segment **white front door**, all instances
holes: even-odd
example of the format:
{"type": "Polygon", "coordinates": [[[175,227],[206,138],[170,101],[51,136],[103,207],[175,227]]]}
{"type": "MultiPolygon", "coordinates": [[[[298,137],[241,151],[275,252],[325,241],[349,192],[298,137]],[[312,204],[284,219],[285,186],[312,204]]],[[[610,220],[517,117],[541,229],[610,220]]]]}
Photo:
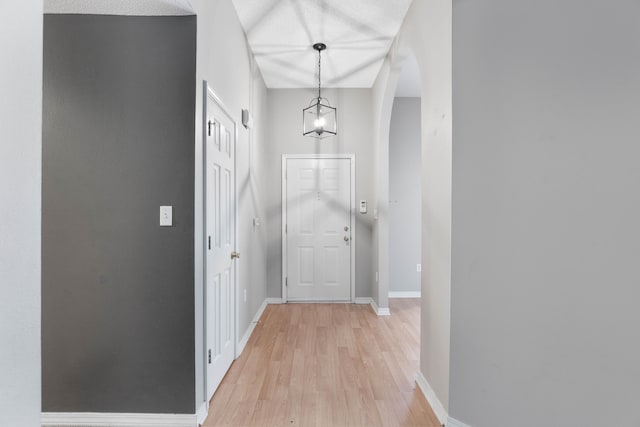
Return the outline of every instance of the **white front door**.
{"type": "Polygon", "coordinates": [[[235,153],[236,127],[233,121],[216,102],[211,93],[207,91],[205,134],[206,138],[205,156],[206,160],[205,204],[206,214],[205,240],[206,248],[206,286],[205,290],[206,306],[206,335],[207,401],[211,398],[235,358],[235,272],[233,255],[235,250],[235,153]]]}
{"type": "Polygon", "coordinates": [[[351,301],[351,296],[353,227],[352,218],[352,180],[353,158],[285,158],[284,189],[285,254],[286,260],[284,264],[286,301],[351,301]]]}

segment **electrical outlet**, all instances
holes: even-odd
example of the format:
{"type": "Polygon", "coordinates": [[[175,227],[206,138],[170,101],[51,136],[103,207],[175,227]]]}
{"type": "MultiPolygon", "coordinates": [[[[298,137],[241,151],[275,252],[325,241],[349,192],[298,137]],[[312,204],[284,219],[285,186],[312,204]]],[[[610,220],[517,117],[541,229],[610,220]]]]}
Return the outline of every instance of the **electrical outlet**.
{"type": "Polygon", "coordinates": [[[421,272],[422,271],[421,264],[417,264],[416,270],[417,272],[421,272]]]}
{"type": "Polygon", "coordinates": [[[247,289],[244,289],[244,301],[246,304],[247,300],[247,289]]]}

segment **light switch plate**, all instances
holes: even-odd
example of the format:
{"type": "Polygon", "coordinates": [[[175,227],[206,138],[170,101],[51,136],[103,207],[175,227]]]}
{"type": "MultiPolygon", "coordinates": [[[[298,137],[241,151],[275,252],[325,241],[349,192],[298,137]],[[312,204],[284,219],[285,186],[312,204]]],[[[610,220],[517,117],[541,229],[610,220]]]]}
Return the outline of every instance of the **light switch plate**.
{"type": "Polygon", "coordinates": [[[359,207],[359,211],[362,215],[363,214],[367,213],[367,201],[365,200],[360,200],[359,207]]]}
{"type": "Polygon", "coordinates": [[[160,226],[172,226],[172,206],[160,206],[160,226]]]}

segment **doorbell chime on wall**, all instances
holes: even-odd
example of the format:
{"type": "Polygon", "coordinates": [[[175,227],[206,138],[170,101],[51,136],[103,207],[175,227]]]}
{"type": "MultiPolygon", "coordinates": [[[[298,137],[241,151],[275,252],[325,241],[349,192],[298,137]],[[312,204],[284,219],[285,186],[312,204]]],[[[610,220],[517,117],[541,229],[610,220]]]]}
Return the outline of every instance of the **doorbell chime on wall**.
{"type": "Polygon", "coordinates": [[[253,117],[250,112],[246,109],[242,109],[242,122],[243,126],[247,129],[251,129],[253,126],[253,117]]]}

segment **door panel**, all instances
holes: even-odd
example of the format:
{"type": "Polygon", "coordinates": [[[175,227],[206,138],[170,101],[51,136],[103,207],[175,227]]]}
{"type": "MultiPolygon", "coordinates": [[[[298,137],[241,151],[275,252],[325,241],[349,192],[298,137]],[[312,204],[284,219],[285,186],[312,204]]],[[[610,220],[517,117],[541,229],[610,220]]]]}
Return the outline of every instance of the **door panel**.
{"type": "Polygon", "coordinates": [[[287,299],[293,301],[317,300],[340,301],[351,301],[351,238],[352,234],[351,213],[351,159],[296,159],[288,158],[286,162],[285,190],[286,218],[286,257],[287,299]]]}
{"type": "Polygon", "coordinates": [[[235,269],[231,254],[235,249],[235,157],[235,124],[224,112],[209,94],[207,101],[206,145],[205,149],[206,157],[206,188],[205,192],[206,219],[205,230],[207,239],[206,258],[206,328],[207,398],[211,398],[234,359],[235,353],[235,269]]]}

